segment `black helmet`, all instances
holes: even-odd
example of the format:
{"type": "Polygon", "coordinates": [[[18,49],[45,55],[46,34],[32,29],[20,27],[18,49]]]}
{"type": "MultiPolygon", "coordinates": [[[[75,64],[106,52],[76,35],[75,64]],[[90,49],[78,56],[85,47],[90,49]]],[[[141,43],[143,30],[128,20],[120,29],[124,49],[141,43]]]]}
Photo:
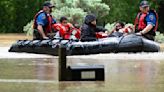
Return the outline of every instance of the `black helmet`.
{"type": "Polygon", "coordinates": [[[47,6],[51,8],[54,7],[56,7],[49,1],[45,1],[43,5],[43,6],[47,6]]]}
{"type": "Polygon", "coordinates": [[[146,7],[149,7],[149,2],[145,0],[140,2],[140,7],[144,7],[142,8],[146,7]]]}

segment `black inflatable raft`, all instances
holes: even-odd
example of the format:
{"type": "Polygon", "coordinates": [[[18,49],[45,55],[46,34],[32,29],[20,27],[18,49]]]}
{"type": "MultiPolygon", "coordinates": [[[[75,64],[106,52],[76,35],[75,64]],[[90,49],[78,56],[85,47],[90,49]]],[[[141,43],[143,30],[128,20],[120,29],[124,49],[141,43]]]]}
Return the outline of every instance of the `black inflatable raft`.
{"type": "Polygon", "coordinates": [[[160,49],[159,44],[153,41],[149,40],[146,39],[140,36],[137,36],[133,34],[130,35],[118,37],[112,37],[101,39],[97,41],[88,42],[84,42],[68,40],[61,40],[57,39],[51,40],[19,40],[15,43],[13,44],[9,50],[9,52],[23,52],[32,53],[43,54],[58,55],[58,49],[61,45],[66,47],[67,51],[67,55],[81,55],[94,54],[116,52],[158,52],[160,49]]]}

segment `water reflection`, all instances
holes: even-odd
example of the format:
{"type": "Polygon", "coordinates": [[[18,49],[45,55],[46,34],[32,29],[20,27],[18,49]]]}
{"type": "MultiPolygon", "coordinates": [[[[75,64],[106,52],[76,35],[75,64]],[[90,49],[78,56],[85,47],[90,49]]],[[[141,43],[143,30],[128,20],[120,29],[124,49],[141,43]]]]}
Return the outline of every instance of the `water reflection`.
{"type": "Polygon", "coordinates": [[[0,59],[0,70],[1,74],[0,75],[0,79],[30,79],[47,80],[55,80],[59,79],[57,77],[58,71],[56,59],[52,59],[48,58],[50,59],[0,59]]]}
{"type": "Polygon", "coordinates": [[[9,86],[12,90],[17,90],[17,92],[21,92],[25,90],[29,90],[26,92],[110,92],[163,92],[164,90],[164,61],[146,60],[111,60],[103,59],[105,60],[95,59],[89,59],[69,58],[68,60],[68,64],[66,65],[83,65],[87,64],[91,65],[96,64],[105,65],[105,81],[103,82],[58,82],[58,60],[55,58],[50,58],[46,59],[1,59],[0,62],[0,89],[4,89],[2,90],[6,92],[11,92],[11,90],[7,90],[9,86]],[[10,79],[20,80],[18,79],[27,80],[24,82],[18,82],[14,81],[10,82],[12,80],[10,79]],[[38,80],[37,82],[31,80],[38,80]],[[18,86],[21,89],[17,89],[18,86]],[[28,83],[27,79],[30,80],[28,83]],[[14,84],[14,86],[10,86],[14,84]]]}
{"type": "Polygon", "coordinates": [[[42,80],[57,80],[58,69],[57,67],[58,63],[57,65],[57,59],[55,63],[55,61],[52,60],[54,59],[38,59],[37,61],[36,59],[36,64],[35,64],[37,79],[42,80]]]}

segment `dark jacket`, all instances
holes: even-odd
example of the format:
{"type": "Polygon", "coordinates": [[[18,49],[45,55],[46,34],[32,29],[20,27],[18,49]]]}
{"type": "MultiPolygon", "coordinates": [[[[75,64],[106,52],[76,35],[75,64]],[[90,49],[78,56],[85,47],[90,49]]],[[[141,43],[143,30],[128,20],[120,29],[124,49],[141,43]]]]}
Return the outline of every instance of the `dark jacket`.
{"type": "Polygon", "coordinates": [[[81,30],[81,41],[93,41],[97,40],[96,36],[96,32],[105,32],[106,30],[106,29],[96,26],[92,25],[91,22],[97,19],[96,18],[94,15],[87,15],[85,18],[84,24],[82,25],[81,30]]]}

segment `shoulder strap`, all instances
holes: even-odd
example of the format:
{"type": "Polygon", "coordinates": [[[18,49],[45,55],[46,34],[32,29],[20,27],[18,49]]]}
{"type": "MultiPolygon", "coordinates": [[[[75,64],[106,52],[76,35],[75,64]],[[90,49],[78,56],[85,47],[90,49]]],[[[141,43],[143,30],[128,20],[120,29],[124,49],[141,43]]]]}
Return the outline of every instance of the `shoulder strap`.
{"type": "MultiPolygon", "coordinates": [[[[34,20],[33,29],[37,29],[35,28],[37,27],[36,20],[39,14],[44,13],[44,12],[45,11],[41,10],[34,16],[34,20]]],[[[47,19],[47,15],[45,13],[46,17],[47,19]]]]}
{"type": "Polygon", "coordinates": [[[134,25],[135,30],[138,25],[140,16],[141,16],[141,12],[139,12],[136,17],[134,24],[134,25]]]}
{"type": "Polygon", "coordinates": [[[150,10],[151,13],[155,13],[154,14],[156,18],[156,24],[154,30],[155,32],[157,30],[158,26],[158,15],[156,11],[154,10],[150,10]]]}

